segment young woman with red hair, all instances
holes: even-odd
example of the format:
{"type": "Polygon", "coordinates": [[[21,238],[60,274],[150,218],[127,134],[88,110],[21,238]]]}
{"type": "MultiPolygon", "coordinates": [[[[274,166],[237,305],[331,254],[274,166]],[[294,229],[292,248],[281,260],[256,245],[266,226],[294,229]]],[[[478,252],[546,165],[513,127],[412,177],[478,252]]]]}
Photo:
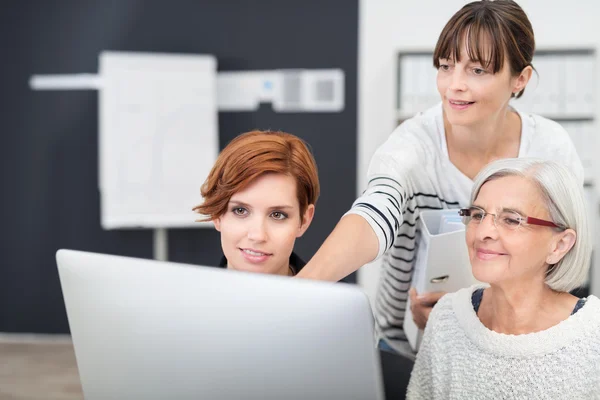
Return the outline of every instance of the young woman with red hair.
{"type": "Polygon", "coordinates": [[[251,131],[238,136],[223,149],[209,175],[200,189],[204,202],[193,209],[204,216],[201,221],[212,220],[221,235],[221,242],[224,256],[219,266],[235,270],[293,276],[306,264],[293,251],[296,238],[301,237],[311,224],[320,190],[316,163],[306,143],[301,139],[289,133],[270,131],[251,131]]]}

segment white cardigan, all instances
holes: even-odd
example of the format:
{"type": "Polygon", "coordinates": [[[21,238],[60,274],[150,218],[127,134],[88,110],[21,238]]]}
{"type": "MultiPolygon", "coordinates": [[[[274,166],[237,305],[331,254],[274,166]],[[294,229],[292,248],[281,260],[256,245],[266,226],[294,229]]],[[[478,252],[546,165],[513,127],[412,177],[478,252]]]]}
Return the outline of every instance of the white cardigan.
{"type": "Polygon", "coordinates": [[[600,399],[600,298],[589,296],[584,306],[568,318],[557,325],[540,332],[518,335],[500,334],[486,328],[476,315],[471,300],[471,296],[477,285],[445,296],[435,306],[430,316],[411,377],[407,394],[407,399],[600,399]]]}

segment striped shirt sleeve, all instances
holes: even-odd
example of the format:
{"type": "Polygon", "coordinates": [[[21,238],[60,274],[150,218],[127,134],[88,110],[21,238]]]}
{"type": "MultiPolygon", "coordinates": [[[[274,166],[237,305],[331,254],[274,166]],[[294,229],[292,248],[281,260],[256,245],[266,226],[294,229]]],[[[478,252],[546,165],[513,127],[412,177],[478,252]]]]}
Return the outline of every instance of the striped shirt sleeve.
{"type": "Polygon", "coordinates": [[[396,129],[382,146],[377,150],[370,163],[367,188],[359,198],[354,202],[352,207],[346,214],[356,214],[362,216],[369,224],[378,237],[379,245],[377,258],[383,255],[387,249],[391,248],[399,229],[403,222],[408,198],[412,193],[412,188],[408,183],[414,178],[415,170],[418,170],[419,160],[423,161],[425,155],[422,150],[423,142],[412,140],[413,135],[408,134],[407,129],[411,128],[406,123],[396,129]]]}
{"type": "Polygon", "coordinates": [[[357,214],[362,216],[370,225],[378,237],[379,244],[379,248],[377,257],[380,257],[386,250],[392,246],[394,239],[399,228],[403,221],[403,216],[402,214],[405,196],[406,197],[404,188],[394,178],[387,176],[375,176],[369,181],[369,185],[367,189],[353,204],[352,209],[346,214],[357,214]]]}

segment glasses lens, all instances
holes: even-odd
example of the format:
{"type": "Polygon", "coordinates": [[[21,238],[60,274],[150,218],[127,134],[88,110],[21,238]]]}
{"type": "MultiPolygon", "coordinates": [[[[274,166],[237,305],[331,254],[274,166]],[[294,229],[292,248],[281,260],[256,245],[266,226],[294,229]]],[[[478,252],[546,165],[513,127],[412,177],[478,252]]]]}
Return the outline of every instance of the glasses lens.
{"type": "Polygon", "coordinates": [[[467,212],[465,216],[463,216],[463,223],[466,225],[470,223],[479,223],[485,216],[485,212],[482,210],[476,207],[470,207],[467,212]]]}
{"type": "Polygon", "coordinates": [[[516,230],[521,224],[523,218],[519,213],[506,211],[499,214],[498,217],[497,224],[501,227],[508,230],[516,230]]]}
{"type": "Polygon", "coordinates": [[[470,216],[470,210],[469,208],[459,209],[459,215],[463,224],[467,226],[470,221],[471,217],[470,216]]]}

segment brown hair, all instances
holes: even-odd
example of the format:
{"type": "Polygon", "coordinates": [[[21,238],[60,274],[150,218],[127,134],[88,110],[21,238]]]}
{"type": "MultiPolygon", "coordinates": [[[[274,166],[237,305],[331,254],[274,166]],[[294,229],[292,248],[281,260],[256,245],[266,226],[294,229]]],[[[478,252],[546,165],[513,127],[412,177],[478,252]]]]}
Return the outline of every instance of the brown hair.
{"type": "Polygon", "coordinates": [[[223,215],[227,210],[228,203],[233,195],[248,186],[258,177],[267,173],[278,173],[292,176],[296,181],[296,192],[300,208],[300,217],[303,218],[308,205],[316,203],[319,196],[320,188],[316,163],[306,143],[295,135],[283,132],[256,130],[242,134],[235,138],[222,150],[201,189],[201,194],[204,199],[203,203],[197,206],[193,210],[207,217],[198,221],[205,221],[215,219],[223,215]]]}
{"type": "MultiPolygon", "coordinates": [[[[470,59],[482,63],[486,69],[491,68],[494,74],[500,71],[503,67],[505,58],[508,58],[512,76],[518,75],[525,67],[530,66],[535,49],[535,40],[532,26],[527,16],[521,7],[515,2],[511,0],[482,0],[469,3],[452,16],[442,31],[440,35],[434,51],[433,62],[436,69],[440,68],[439,59],[453,59],[459,62],[463,39],[467,41],[466,49],[470,59]],[[490,49],[485,48],[486,43],[490,43],[490,49]]],[[[515,95],[517,99],[523,94],[524,89],[515,95]]]]}

